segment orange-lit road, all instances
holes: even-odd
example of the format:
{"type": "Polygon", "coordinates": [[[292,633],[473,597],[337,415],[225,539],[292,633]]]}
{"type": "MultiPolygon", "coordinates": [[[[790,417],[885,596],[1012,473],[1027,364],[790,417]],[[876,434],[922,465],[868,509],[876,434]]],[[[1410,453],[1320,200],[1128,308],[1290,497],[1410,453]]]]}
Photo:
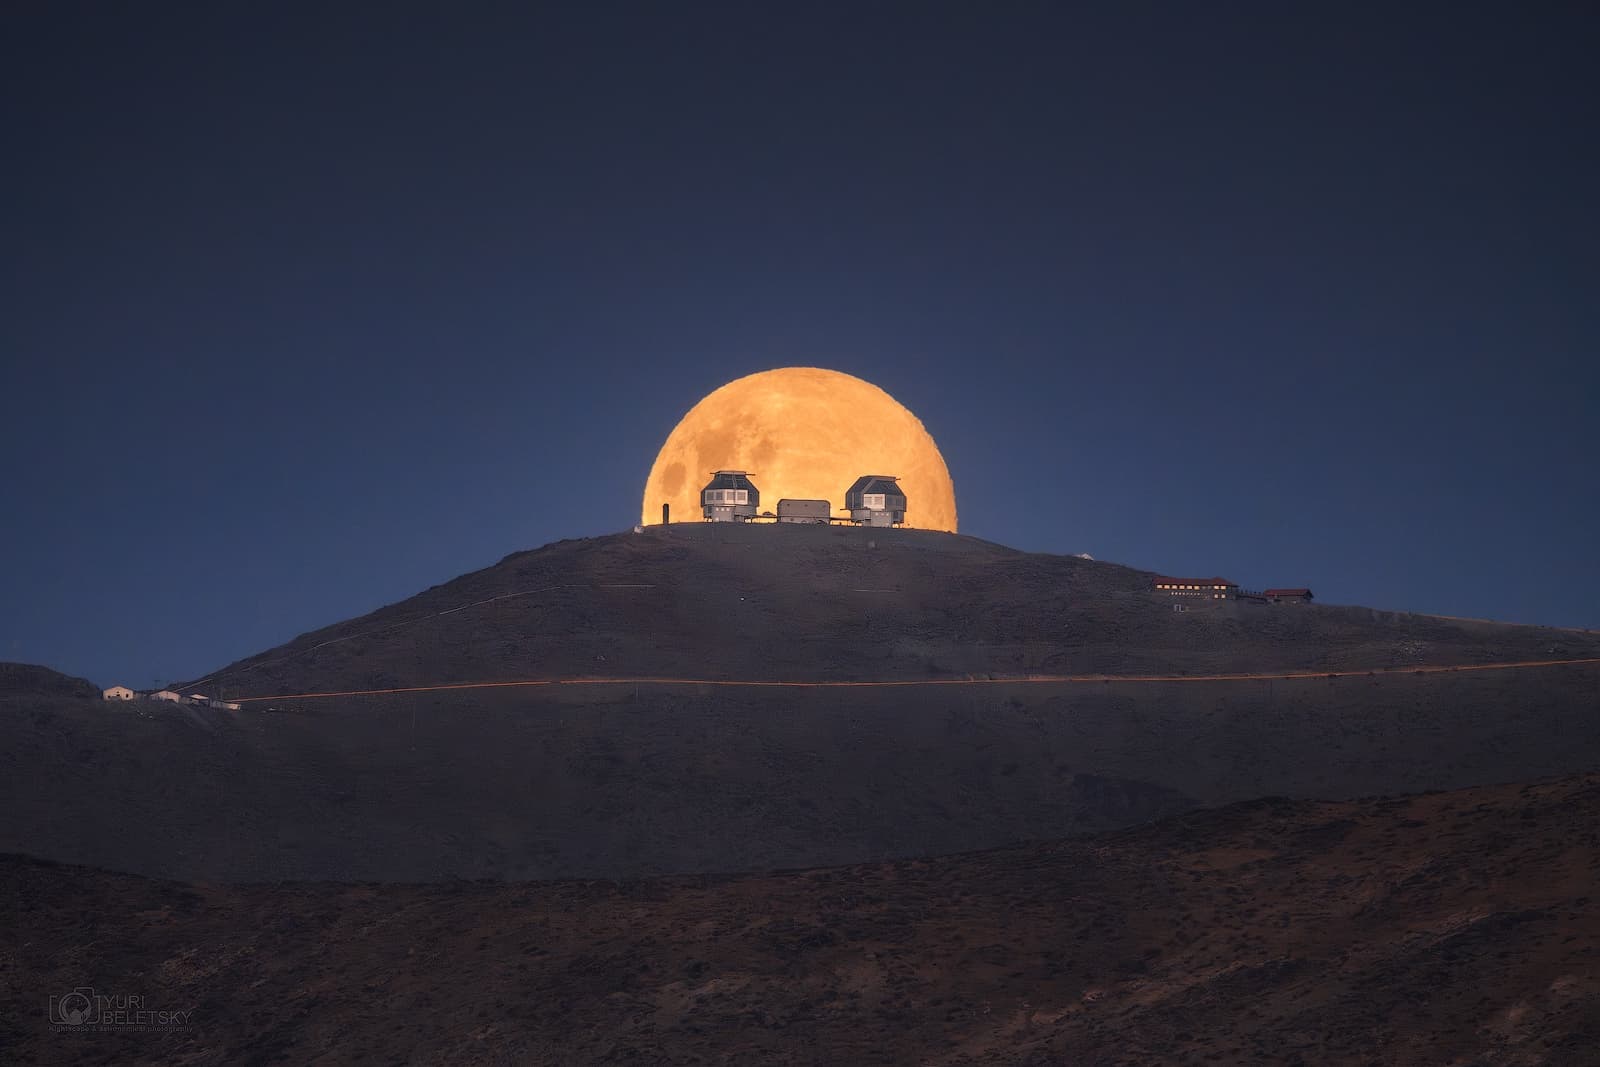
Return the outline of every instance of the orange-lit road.
{"type": "Polygon", "coordinates": [[[553,686],[643,685],[766,688],[896,688],[974,685],[1175,683],[1293,680],[1526,669],[1600,663],[1600,657],[1577,659],[1527,661],[1447,666],[1416,666],[1362,670],[1196,675],[1036,675],[876,681],[785,681],[729,680],[651,677],[596,677],[473,682],[424,686],[232,698],[237,703],[374,696],[459,690],[553,686]]]}

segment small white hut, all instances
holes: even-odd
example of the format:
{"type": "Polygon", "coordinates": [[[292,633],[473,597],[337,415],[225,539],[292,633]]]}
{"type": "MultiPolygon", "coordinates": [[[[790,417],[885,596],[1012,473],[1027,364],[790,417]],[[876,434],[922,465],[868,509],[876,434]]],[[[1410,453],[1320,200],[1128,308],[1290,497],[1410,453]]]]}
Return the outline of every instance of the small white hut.
{"type": "Polygon", "coordinates": [[[157,701],[181,703],[183,699],[179,693],[170,690],[162,689],[151,694],[151,699],[157,701]]]}
{"type": "Polygon", "coordinates": [[[129,688],[122,686],[114,686],[103,690],[103,699],[110,701],[130,701],[134,699],[136,694],[129,688]]]}

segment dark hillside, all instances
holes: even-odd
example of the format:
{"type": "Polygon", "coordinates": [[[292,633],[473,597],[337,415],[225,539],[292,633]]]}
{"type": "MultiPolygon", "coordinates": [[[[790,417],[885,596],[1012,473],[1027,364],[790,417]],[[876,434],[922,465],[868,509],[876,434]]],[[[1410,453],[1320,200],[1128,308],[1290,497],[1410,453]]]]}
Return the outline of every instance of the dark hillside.
{"type": "Polygon", "coordinates": [[[330,626],[219,671],[225,691],[244,696],[530,678],[645,675],[721,679],[874,680],[1029,674],[1186,674],[1383,668],[1600,655],[1600,635],[1322,605],[1209,604],[1180,615],[1149,589],[1150,573],[1080,558],[1022,553],[975,539],[927,531],[717,524],[684,524],[556,544],[507,559],[362,617],[330,626]]]}
{"type": "Polygon", "coordinates": [[[969,538],[926,532],[691,524],[547,546],[232,666],[211,692],[270,694],[528,678],[656,675],[718,679],[931,679],[1036,673],[1163,674],[1358,669],[1358,676],[1265,680],[813,689],[626,684],[474,689],[248,703],[241,712],[36,695],[10,705],[0,756],[0,849],[182,879],[423,879],[645,875],[835,864],[981,848],[1135,824],[1178,811],[1271,794],[1323,799],[1451,787],[1600,769],[1600,664],[1440,674],[1366,674],[1364,669],[1596,656],[1596,635],[1321,606],[1218,605],[1180,614],[1148,589],[1149,575],[1112,564],[1022,553],[969,538]]]}
{"type": "Polygon", "coordinates": [[[101,690],[87,680],[70,676],[42,666],[20,663],[0,662],[0,701],[13,701],[39,697],[86,699],[101,699],[101,690]]]}
{"type": "Polygon", "coordinates": [[[526,884],[194,886],[0,856],[0,928],[25,934],[0,940],[0,1059],[8,1063],[250,1065],[277,1063],[636,1064],[1014,1064],[1591,1065],[1600,1038],[1600,780],[1586,778],[1338,804],[1263,800],[1092,838],[917,860],[732,878],[526,884]],[[194,1013],[166,1033],[56,1033],[47,1026],[47,995],[81,988],[142,997],[148,1009],[194,1013]]]}
{"type": "Polygon", "coordinates": [[[455,878],[630,877],[653,873],[771,869],[933,854],[1124,826],[1194,807],[1274,794],[1326,799],[1521,779],[1600,767],[1600,664],[1549,669],[1262,682],[844,689],[659,688],[627,685],[451,691],[288,703],[281,713],[79,701],[37,702],[8,718],[0,756],[0,850],[185,879],[433,880],[455,878]]]}

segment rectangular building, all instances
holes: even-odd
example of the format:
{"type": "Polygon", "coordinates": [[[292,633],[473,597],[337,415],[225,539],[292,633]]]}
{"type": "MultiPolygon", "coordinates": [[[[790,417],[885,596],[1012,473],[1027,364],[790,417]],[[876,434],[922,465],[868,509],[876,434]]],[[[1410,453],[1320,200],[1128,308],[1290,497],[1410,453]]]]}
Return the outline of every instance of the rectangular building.
{"type": "Polygon", "coordinates": [[[1158,577],[1152,581],[1152,589],[1157,593],[1174,597],[1216,600],[1236,600],[1240,592],[1238,584],[1220,577],[1200,578],[1158,577]]]}
{"type": "Polygon", "coordinates": [[[777,522],[785,523],[829,524],[831,512],[831,502],[826,500],[800,499],[781,499],[777,506],[777,522]]]}

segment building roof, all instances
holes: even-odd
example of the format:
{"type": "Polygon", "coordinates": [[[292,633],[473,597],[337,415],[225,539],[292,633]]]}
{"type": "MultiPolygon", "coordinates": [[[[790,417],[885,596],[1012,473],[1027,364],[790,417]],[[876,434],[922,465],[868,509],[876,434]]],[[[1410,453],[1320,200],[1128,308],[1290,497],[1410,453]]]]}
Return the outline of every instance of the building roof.
{"type": "Polygon", "coordinates": [[[1304,596],[1308,597],[1312,595],[1312,591],[1307,588],[1278,588],[1264,590],[1262,595],[1267,596],[1304,596]]]}
{"type": "Polygon", "coordinates": [[[746,472],[735,470],[719,470],[714,473],[710,482],[702,490],[723,489],[755,489],[746,472]]]}
{"type": "Polygon", "coordinates": [[[1221,577],[1198,578],[1188,577],[1175,577],[1159,576],[1152,579],[1152,584],[1165,584],[1210,586],[1223,585],[1231,587],[1236,587],[1238,583],[1221,577]]]}
{"type": "Polygon", "coordinates": [[[882,510],[890,512],[903,512],[907,506],[907,499],[903,489],[898,486],[896,476],[878,475],[863,475],[855,481],[847,491],[845,498],[845,509],[853,511],[863,509],[865,504],[863,498],[865,494],[882,494],[885,498],[882,510]]]}
{"type": "Polygon", "coordinates": [[[857,493],[877,493],[905,495],[897,483],[897,476],[875,475],[863,475],[854,482],[847,492],[852,494],[857,493]]]}

